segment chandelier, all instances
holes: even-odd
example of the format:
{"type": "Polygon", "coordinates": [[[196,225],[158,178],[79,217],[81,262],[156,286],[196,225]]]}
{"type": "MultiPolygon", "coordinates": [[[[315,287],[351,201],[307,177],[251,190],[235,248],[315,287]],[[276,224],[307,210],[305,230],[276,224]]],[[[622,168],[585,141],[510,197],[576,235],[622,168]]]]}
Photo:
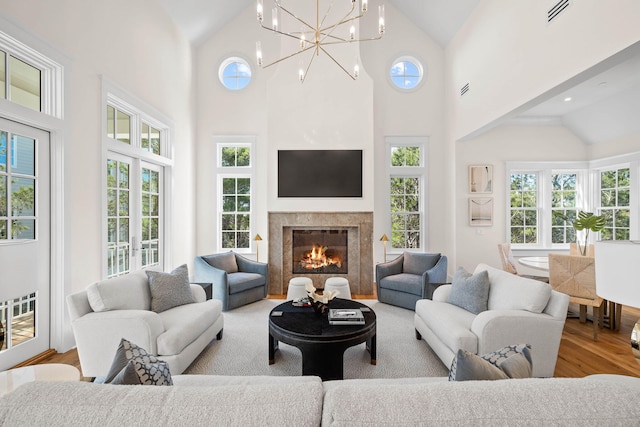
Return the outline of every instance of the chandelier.
{"type": "Polygon", "coordinates": [[[295,39],[299,42],[299,49],[266,65],[263,65],[261,42],[256,42],[256,54],[258,66],[266,68],[309,51],[313,51],[311,57],[306,64],[301,60],[298,78],[303,83],[314,59],[322,53],[326,54],[335,64],[355,81],[359,75],[359,67],[357,57],[351,73],[328,51],[330,45],[342,45],[356,42],[377,40],[381,39],[385,31],[384,5],[378,6],[378,37],[360,38],[356,34],[355,22],[366,14],[368,7],[368,0],[360,0],[360,8],[356,7],[357,0],[348,0],[351,4],[347,11],[332,23],[326,23],[336,0],[331,0],[322,17],[320,11],[320,0],[316,0],[316,17],[315,24],[306,21],[295,14],[282,5],[282,0],[273,0],[271,28],[263,24],[264,12],[263,0],[257,0],[257,19],[263,28],[276,34],[295,39]],[[282,28],[281,14],[287,15],[301,26],[295,31],[282,28]]]}

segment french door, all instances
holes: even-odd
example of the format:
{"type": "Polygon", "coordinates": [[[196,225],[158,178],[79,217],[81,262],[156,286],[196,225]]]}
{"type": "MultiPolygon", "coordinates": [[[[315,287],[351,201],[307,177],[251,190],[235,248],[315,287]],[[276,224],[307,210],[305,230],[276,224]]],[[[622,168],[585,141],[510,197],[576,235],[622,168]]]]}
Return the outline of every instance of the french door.
{"type": "Polygon", "coordinates": [[[107,249],[106,262],[107,277],[112,277],[145,268],[163,269],[164,256],[163,231],[164,225],[163,204],[163,183],[164,167],[128,156],[110,152],[107,159],[107,249]]]}
{"type": "Polygon", "coordinates": [[[50,263],[51,256],[50,239],[50,138],[47,132],[0,118],[0,342],[0,370],[4,370],[47,350],[50,345],[50,286],[51,282],[50,263]]]}

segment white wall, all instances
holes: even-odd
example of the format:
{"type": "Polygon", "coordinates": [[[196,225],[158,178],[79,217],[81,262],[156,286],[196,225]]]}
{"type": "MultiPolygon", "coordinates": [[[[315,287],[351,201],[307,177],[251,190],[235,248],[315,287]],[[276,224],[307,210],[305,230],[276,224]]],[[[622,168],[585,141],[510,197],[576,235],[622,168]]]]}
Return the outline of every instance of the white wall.
{"type": "Polygon", "coordinates": [[[640,40],[640,3],[632,0],[621,0],[614,3],[592,0],[576,1],[550,25],[546,25],[546,10],[552,4],[533,0],[507,2],[496,0],[483,0],[446,49],[445,70],[446,82],[444,103],[447,135],[447,162],[451,167],[448,173],[452,198],[446,201],[456,213],[455,225],[446,231],[456,247],[452,248],[454,268],[459,265],[472,269],[480,261],[500,267],[496,244],[506,239],[504,162],[523,160],[577,160],[594,159],[637,150],[638,142],[631,137],[612,142],[589,146],[563,127],[526,127],[504,126],[482,133],[493,126],[495,122],[522,107],[546,96],[555,88],[604,61],[640,40]],[[494,226],[483,229],[468,226],[467,166],[480,163],[494,164],[494,226]],[[470,83],[470,91],[461,98],[459,89],[466,83],[470,83]]]}
{"type": "Polygon", "coordinates": [[[466,23],[447,48],[451,79],[448,95],[453,97],[452,123],[453,137],[457,140],[472,133],[640,40],[640,2],[633,0],[618,0],[611,2],[596,0],[573,1],[570,7],[550,24],[546,24],[546,12],[552,3],[535,0],[513,1],[483,0],[466,23]],[[470,83],[471,90],[464,97],[459,97],[459,90],[466,83],[470,83]]]}
{"type": "MultiPolygon", "coordinates": [[[[4,2],[0,14],[30,35],[43,41],[70,58],[70,67],[64,71],[70,76],[65,99],[68,114],[64,121],[68,132],[63,135],[65,175],[64,179],[65,209],[64,223],[66,235],[64,245],[65,273],[64,294],[84,289],[90,283],[101,279],[103,272],[102,247],[103,243],[101,185],[102,156],[101,135],[101,121],[104,114],[101,107],[101,74],[173,120],[175,127],[174,151],[175,167],[173,218],[173,264],[192,261],[194,247],[193,176],[193,119],[191,49],[189,43],[177,30],[168,16],[152,0],[96,2],[80,0],[32,0],[27,2],[4,2]]],[[[59,351],[65,351],[73,345],[70,325],[66,322],[62,342],[53,343],[59,351]]]]}
{"type": "Polygon", "coordinates": [[[456,237],[456,266],[463,266],[469,271],[473,270],[478,263],[485,263],[501,269],[501,263],[496,244],[508,241],[506,230],[507,183],[505,161],[574,161],[587,160],[587,145],[564,127],[560,126],[503,126],[491,130],[469,141],[457,142],[456,147],[456,174],[458,178],[455,189],[457,210],[455,219],[456,237]],[[492,197],[494,201],[494,215],[493,226],[485,227],[469,226],[468,199],[472,197],[492,197]],[[468,180],[468,165],[493,164],[493,193],[472,195],[469,191],[468,180]]]}
{"type": "MultiPolygon", "coordinates": [[[[257,232],[267,239],[267,211],[374,211],[374,257],[377,263],[382,260],[382,245],[376,240],[384,233],[389,234],[388,206],[384,143],[386,135],[429,136],[428,189],[428,249],[446,252],[445,223],[449,221],[449,214],[440,207],[448,189],[443,187],[440,178],[444,170],[443,79],[443,50],[391,5],[386,3],[387,32],[382,40],[360,43],[360,78],[354,82],[321,54],[314,62],[303,85],[297,81],[298,60],[293,59],[268,69],[254,69],[253,82],[244,90],[236,94],[225,90],[217,80],[217,70],[222,60],[231,55],[239,55],[255,65],[255,42],[261,40],[265,65],[287,50],[279,38],[260,28],[255,18],[255,5],[251,5],[234,20],[199,47],[196,53],[196,65],[198,96],[197,167],[198,180],[197,197],[197,253],[211,253],[217,249],[215,212],[216,206],[213,135],[255,135],[257,139],[258,178],[255,183],[254,213],[257,232]],[[364,195],[362,199],[277,199],[277,149],[364,149],[364,195]],[[410,54],[422,60],[427,70],[426,83],[415,92],[401,93],[392,88],[387,78],[387,73],[392,61],[403,54],[410,54]]],[[[369,4],[369,17],[375,26],[378,1],[369,4]]],[[[267,245],[263,242],[259,251],[262,259],[267,245]]],[[[375,34],[375,28],[363,28],[367,34],[375,34]]],[[[350,55],[345,62],[353,62],[350,55]]]]}

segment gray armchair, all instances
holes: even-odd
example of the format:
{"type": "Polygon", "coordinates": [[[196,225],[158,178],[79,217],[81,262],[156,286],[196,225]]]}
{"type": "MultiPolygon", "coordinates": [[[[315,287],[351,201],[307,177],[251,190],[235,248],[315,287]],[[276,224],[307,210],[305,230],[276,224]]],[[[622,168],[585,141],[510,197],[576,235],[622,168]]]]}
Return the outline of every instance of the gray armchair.
{"type": "Polygon", "coordinates": [[[413,310],[415,310],[415,302],[421,299],[430,299],[437,286],[447,281],[447,257],[440,254],[412,253],[406,252],[397,258],[389,262],[376,265],[376,280],[377,296],[379,301],[413,310]]]}
{"type": "Polygon", "coordinates": [[[231,251],[225,253],[202,256],[197,256],[194,261],[194,281],[201,283],[212,283],[213,298],[222,301],[222,310],[226,311],[246,304],[260,300],[266,297],[268,288],[268,265],[248,259],[231,251]]]}

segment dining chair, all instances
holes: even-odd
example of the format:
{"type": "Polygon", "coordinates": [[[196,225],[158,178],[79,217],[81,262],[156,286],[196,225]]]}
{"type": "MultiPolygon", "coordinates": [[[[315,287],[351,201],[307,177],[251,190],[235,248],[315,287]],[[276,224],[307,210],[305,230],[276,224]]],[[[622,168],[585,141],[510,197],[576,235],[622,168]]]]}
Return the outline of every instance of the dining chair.
{"type": "MultiPolygon", "coordinates": [[[[577,243],[570,243],[570,255],[582,255],[578,246],[577,243]]],[[[586,255],[586,256],[593,257],[595,253],[594,248],[594,244],[589,244],[587,248],[586,255]]]]}
{"type": "Polygon", "coordinates": [[[580,308],[580,323],[586,323],[587,306],[591,306],[593,311],[593,328],[594,341],[597,341],[598,327],[604,326],[604,299],[600,297],[596,294],[595,278],[595,258],[590,256],[558,254],[551,253],[548,255],[549,261],[550,284],[554,290],[570,295],[570,302],[579,304],[580,308]]]}
{"type": "Polygon", "coordinates": [[[503,270],[519,276],[536,280],[544,282],[549,284],[549,278],[544,276],[528,275],[520,274],[517,269],[510,246],[510,243],[499,243],[498,246],[501,262],[502,262],[503,270]]]}

